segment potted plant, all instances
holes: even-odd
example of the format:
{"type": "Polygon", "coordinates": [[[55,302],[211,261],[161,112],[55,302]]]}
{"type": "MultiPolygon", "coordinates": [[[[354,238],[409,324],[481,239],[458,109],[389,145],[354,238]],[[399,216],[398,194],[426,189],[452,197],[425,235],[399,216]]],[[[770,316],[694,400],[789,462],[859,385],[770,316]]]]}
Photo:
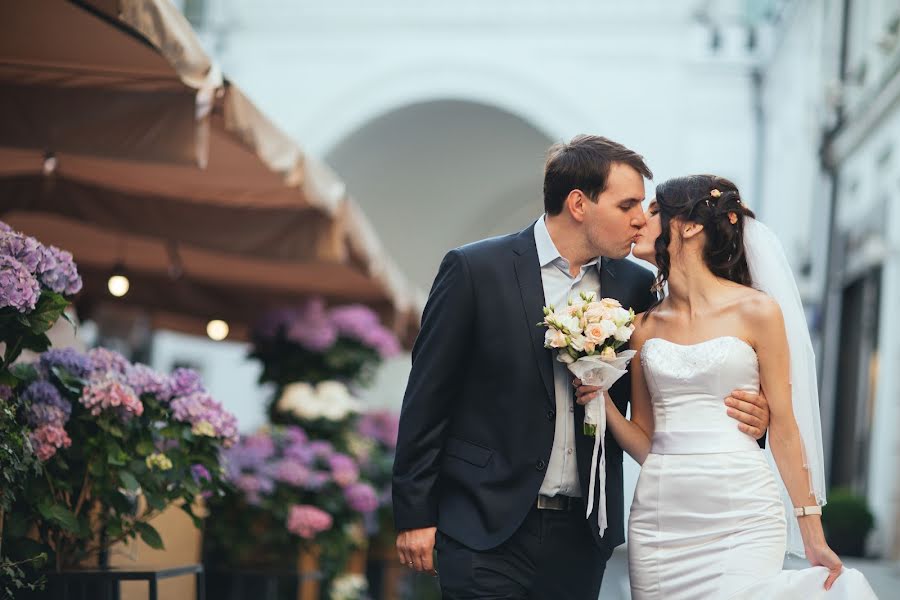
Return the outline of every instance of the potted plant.
{"type": "Polygon", "coordinates": [[[233,488],[231,492],[210,502],[211,519],[206,530],[204,554],[208,563],[229,569],[262,572],[268,571],[285,573],[314,570],[320,571],[323,592],[328,592],[332,582],[343,569],[352,551],[365,544],[364,518],[375,511],[378,505],[375,489],[360,480],[359,466],[351,456],[340,452],[328,441],[311,439],[299,426],[272,426],[244,438],[224,454],[227,477],[233,488]],[[315,567],[309,562],[308,557],[315,557],[315,567]]]}
{"type": "Polygon", "coordinates": [[[200,526],[200,518],[192,512],[199,496],[221,494],[224,484],[219,451],[237,441],[236,419],[207,393],[197,372],[181,369],[167,377],[142,364],[133,364],[117,353],[99,347],[83,354],[71,348],[44,352],[35,363],[14,365],[13,373],[17,380],[16,399],[19,419],[27,425],[29,441],[40,464],[40,475],[28,478],[7,522],[10,537],[21,551],[45,550],[57,572],[100,563],[99,554],[117,542],[139,537],[151,547],[162,548],[164,541],[148,521],[175,502],[200,526]]]}
{"type": "Polygon", "coordinates": [[[828,543],[835,552],[843,556],[865,557],[865,543],[868,535],[874,526],[874,517],[867,505],[865,498],[853,493],[850,489],[842,488],[831,491],[828,495],[828,503],[823,508],[822,523],[828,543]]]}

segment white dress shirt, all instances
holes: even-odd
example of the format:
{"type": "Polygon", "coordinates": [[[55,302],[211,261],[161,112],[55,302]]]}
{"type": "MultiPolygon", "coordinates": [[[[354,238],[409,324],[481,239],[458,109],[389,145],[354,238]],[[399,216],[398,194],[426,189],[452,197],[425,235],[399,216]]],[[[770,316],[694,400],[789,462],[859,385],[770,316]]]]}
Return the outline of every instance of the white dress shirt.
{"type": "MultiPolygon", "coordinates": [[[[578,497],[582,496],[577,471],[575,440],[576,430],[574,422],[574,389],[571,383],[572,376],[566,365],[556,360],[554,351],[553,367],[556,414],[553,446],[540,494],[548,496],[562,495],[578,497]]],[[[569,272],[570,264],[560,254],[547,229],[544,215],[535,223],[534,232],[546,305],[552,305],[558,308],[567,304],[569,299],[576,297],[581,291],[594,291],[600,298],[600,261],[596,258],[582,266],[577,276],[573,278],[569,272]]]]}

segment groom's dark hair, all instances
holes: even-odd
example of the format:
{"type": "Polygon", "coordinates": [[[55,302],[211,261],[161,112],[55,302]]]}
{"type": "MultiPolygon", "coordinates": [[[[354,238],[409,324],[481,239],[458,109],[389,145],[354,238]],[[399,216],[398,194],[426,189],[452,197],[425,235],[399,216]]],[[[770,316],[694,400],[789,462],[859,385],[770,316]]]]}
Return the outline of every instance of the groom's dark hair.
{"type": "Polygon", "coordinates": [[[545,211],[548,215],[555,215],[560,213],[566,198],[572,190],[579,189],[595,203],[606,187],[611,164],[620,163],[630,166],[647,179],[652,179],[653,175],[642,156],[624,146],[605,137],[592,135],[578,135],[569,142],[556,144],[549,149],[545,167],[543,188],[545,211]]]}

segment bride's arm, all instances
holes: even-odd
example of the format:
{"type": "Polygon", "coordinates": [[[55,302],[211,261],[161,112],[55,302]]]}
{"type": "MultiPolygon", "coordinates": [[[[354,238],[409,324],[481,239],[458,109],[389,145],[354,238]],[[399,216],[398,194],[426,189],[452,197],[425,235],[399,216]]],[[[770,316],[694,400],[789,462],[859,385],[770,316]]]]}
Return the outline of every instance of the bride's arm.
{"type": "MultiPolygon", "coordinates": [[[[624,450],[638,463],[642,464],[649,453],[654,425],[649,393],[643,375],[640,353],[644,340],[639,327],[633,333],[630,348],[638,352],[630,363],[631,390],[631,420],[626,419],[611,400],[608,393],[604,394],[607,417],[607,426],[612,433],[620,447],[624,450]]],[[[598,396],[597,388],[589,386],[580,386],[576,392],[577,402],[583,404],[598,396]]],[[[639,314],[634,321],[638,323],[642,318],[639,314]]]]}
{"type": "MultiPolygon", "coordinates": [[[[756,338],[754,344],[759,358],[761,385],[768,400],[770,413],[769,443],[781,477],[795,507],[814,506],[817,500],[811,488],[809,473],[804,466],[803,445],[798,425],[794,416],[790,380],[790,352],[781,310],[776,302],[768,298],[762,298],[748,305],[756,338]]],[[[813,565],[824,565],[830,569],[831,573],[826,583],[827,590],[842,570],[840,561],[826,543],[820,515],[808,515],[798,518],[807,557],[813,565]]],[[[786,518],[797,518],[788,514],[786,518]]]]}

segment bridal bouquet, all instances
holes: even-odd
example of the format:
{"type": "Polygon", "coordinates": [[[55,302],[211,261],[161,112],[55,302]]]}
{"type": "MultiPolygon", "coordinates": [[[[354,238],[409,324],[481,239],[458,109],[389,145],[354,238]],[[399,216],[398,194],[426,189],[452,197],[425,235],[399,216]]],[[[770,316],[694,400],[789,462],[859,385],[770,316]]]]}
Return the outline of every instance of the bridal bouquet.
{"type": "MultiPolygon", "coordinates": [[[[597,300],[594,292],[582,292],[577,300],[570,299],[566,308],[557,311],[553,306],[543,307],[545,318],[538,326],[546,326],[545,347],[558,350],[557,360],[566,363],[569,369],[583,384],[598,387],[604,393],[627,372],[626,366],[636,353],[630,349],[617,354],[616,350],[628,341],[633,333],[635,315],[633,309],[625,310],[617,300],[609,298],[597,300]]],[[[586,403],[583,427],[584,434],[594,437],[587,516],[592,512],[596,481],[599,475],[599,511],[598,520],[601,536],[605,531],[607,524],[605,489],[605,445],[606,419],[604,399],[602,395],[586,403]]]]}
{"type": "MultiPolygon", "coordinates": [[[[633,333],[635,315],[633,309],[625,310],[617,300],[609,298],[597,300],[594,292],[582,292],[577,300],[570,299],[566,307],[558,311],[552,306],[544,307],[545,320],[538,325],[547,327],[544,347],[558,350],[557,360],[566,363],[570,371],[586,385],[599,387],[605,393],[626,371],[626,366],[636,352],[629,350],[617,354],[616,350],[627,342],[633,333]]],[[[602,398],[589,401],[585,408],[584,435],[596,435],[602,398]]]]}

